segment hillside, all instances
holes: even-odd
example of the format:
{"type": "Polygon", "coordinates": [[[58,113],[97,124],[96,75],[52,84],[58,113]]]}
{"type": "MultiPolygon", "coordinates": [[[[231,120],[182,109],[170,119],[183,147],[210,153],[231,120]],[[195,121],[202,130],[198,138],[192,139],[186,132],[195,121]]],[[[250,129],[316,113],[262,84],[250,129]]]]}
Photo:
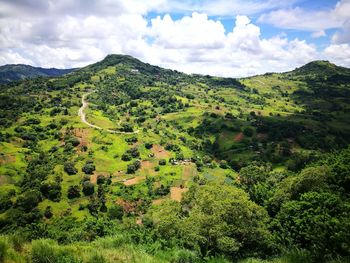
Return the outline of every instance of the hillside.
{"type": "Polygon", "coordinates": [[[48,68],[34,67],[29,65],[19,64],[13,65],[15,64],[10,64],[8,65],[0,66],[0,83],[7,83],[13,81],[21,80],[27,78],[32,78],[41,76],[48,77],[55,77],[63,75],[71,72],[77,69],[64,69],[48,68]]]}
{"type": "Polygon", "coordinates": [[[325,62],[312,62],[291,72],[274,73],[239,79],[185,74],[144,63],[130,56],[110,55],[103,60],[60,77],[28,79],[0,87],[0,235],[0,262],[2,253],[7,262],[22,262],[29,257],[34,262],[303,262],[331,262],[335,259],[345,263],[349,256],[350,176],[350,70],[325,62]]]}

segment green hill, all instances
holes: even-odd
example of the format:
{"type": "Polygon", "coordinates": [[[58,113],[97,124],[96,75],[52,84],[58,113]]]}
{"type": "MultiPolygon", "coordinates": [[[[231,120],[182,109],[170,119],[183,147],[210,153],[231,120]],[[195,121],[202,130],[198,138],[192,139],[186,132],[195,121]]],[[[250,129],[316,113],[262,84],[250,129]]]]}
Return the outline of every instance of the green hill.
{"type": "Polygon", "coordinates": [[[0,66],[0,83],[7,83],[13,81],[21,80],[27,78],[32,78],[41,76],[46,77],[55,77],[70,73],[77,69],[65,69],[47,68],[35,67],[28,65],[21,64],[17,64],[15,65],[8,65],[0,66]]]}
{"type": "Polygon", "coordinates": [[[23,262],[27,259],[33,262],[332,262],[345,262],[349,259],[350,173],[350,93],[349,70],[324,62],[313,62],[291,72],[267,74],[240,79],[186,74],[150,65],[129,56],[109,55],[104,60],[59,77],[26,79],[19,82],[0,85],[0,234],[0,258],[8,262],[23,262]]]}

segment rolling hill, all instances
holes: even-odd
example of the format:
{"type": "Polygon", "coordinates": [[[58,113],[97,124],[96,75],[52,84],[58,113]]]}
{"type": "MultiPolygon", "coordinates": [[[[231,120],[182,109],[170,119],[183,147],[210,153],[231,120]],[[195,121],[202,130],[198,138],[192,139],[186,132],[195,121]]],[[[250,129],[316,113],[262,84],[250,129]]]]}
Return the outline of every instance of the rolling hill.
{"type": "Polygon", "coordinates": [[[23,262],[27,257],[36,262],[90,262],[333,262],[345,262],[349,259],[350,173],[350,70],[324,61],[316,61],[287,73],[273,73],[239,79],[187,74],[147,64],[130,56],[108,55],[104,60],[61,76],[27,79],[0,87],[0,234],[0,251],[8,262],[23,262]]]}
{"type": "Polygon", "coordinates": [[[48,68],[34,67],[29,65],[19,64],[7,64],[9,65],[0,66],[0,83],[8,83],[12,81],[22,80],[23,79],[28,78],[32,78],[41,76],[46,77],[55,77],[70,73],[77,69],[64,69],[48,68]]]}

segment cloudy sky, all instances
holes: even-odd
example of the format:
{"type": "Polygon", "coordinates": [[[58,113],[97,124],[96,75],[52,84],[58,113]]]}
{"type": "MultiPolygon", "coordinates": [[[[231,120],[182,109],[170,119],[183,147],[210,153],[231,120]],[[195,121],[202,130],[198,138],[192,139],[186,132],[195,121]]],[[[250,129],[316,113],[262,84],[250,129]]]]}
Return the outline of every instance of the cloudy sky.
{"type": "Polygon", "coordinates": [[[149,63],[186,72],[238,77],[269,72],[277,72],[290,70],[316,59],[325,59],[342,66],[350,67],[350,0],[200,0],[0,0],[0,64],[24,63],[36,66],[66,68],[83,66],[101,60],[108,54],[127,54],[149,63]]]}

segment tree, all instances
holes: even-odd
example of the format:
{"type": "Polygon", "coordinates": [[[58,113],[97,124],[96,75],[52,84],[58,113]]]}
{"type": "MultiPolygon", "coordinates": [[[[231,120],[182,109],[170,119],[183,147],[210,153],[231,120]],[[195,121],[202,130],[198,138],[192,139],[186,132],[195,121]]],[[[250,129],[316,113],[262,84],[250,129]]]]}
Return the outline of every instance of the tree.
{"type": "Polygon", "coordinates": [[[245,129],[244,127],[243,134],[245,135],[249,137],[250,137],[254,134],[254,130],[250,127],[246,127],[245,129]]]}
{"type": "Polygon", "coordinates": [[[301,248],[307,249],[313,253],[317,261],[331,255],[349,256],[350,252],[347,245],[350,241],[350,224],[349,220],[350,216],[349,202],[344,202],[339,195],[325,192],[309,192],[302,195],[299,200],[291,201],[284,204],[274,220],[274,228],[278,230],[276,239],[279,243],[283,244],[287,247],[294,246],[301,248]]]}
{"type": "Polygon", "coordinates": [[[115,204],[111,206],[108,210],[108,217],[113,220],[114,219],[116,219],[121,220],[123,216],[123,207],[119,205],[115,204]]]}
{"type": "Polygon", "coordinates": [[[78,172],[76,168],[75,167],[73,162],[65,162],[64,165],[64,170],[67,174],[72,175],[76,174],[78,172]]]}
{"type": "Polygon", "coordinates": [[[158,163],[158,164],[163,166],[166,165],[166,160],[164,159],[160,159],[158,163]]]}
{"type": "Polygon", "coordinates": [[[151,149],[153,146],[153,144],[149,142],[146,142],[145,145],[146,150],[147,149],[151,149]]]}
{"type": "Polygon", "coordinates": [[[93,174],[93,173],[95,170],[95,164],[94,166],[93,161],[87,161],[85,165],[83,166],[82,171],[87,174],[93,174]]]}
{"type": "Polygon", "coordinates": [[[89,196],[93,194],[94,192],[94,184],[90,183],[92,182],[86,181],[83,184],[83,188],[82,190],[85,196],[89,196]]]}
{"type": "Polygon", "coordinates": [[[261,207],[249,200],[248,195],[242,190],[232,186],[212,182],[201,186],[193,186],[184,197],[181,204],[171,201],[163,203],[156,207],[152,207],[147,214],[146,217],[154,227],[155,233],[162,239],[169,242],[182,243],[187,247],[196,250],[204,256],[208,256],[216,254],[222,254],[233,259],[250,256],[265,255],[269,252],[269,248],[271,244],[269,240],[270,234],[267,228],[267,223],[269,219],[266,211],[261,207]]]}
{"type": "Polygon", "coordinates": [[[42,199],[41,193],[39,191],[35,190],[30,190],[25,192],[17,198],[16,205],[17,207],[21,207],[26,211],[28,212],[37,206],[42,199]]]}
{"type": "Polygon", "coordinates": [[[70,186],[68,189],[67,195],[68,199],[72,199],[75,198],[80,197],[80,189],[78,185],[72,185],[74,186],[70,186]]]}

